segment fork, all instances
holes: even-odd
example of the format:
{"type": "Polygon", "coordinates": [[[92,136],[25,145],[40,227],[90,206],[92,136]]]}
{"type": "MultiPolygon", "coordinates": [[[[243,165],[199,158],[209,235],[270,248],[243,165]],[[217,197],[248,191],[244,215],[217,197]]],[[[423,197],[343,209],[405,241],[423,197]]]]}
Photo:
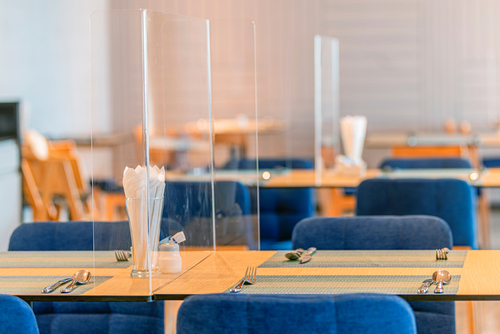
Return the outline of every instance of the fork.
{"type": "Polygon", "coordinates": [[[129,257],[128,252],[121,250],[115,250],[115,256],[117,261],[129,261],[129,257]]]}
{"type": "Polygon", "coordinates": [[[251,285],[255,284],[256,280],[256,277],[257,267],[247,267],[247,269],[244,277],[236,286],[231,289],[230,288],[230,292],[234,292],[236,293],[241,291],[244,284],[246,283],[251,285]]]}
{"type": "Polygon", "coordinates": [[[436,260],[448,260],[447,254],[448,254],[449,249],[445,247],[446,248],[440,249],[436,249],[436,260]]]}

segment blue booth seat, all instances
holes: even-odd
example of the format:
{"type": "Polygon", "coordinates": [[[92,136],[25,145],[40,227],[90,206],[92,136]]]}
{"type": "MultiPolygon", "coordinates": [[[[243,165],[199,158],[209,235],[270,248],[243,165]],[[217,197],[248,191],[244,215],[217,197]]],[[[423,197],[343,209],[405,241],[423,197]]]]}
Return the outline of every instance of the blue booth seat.
{"type": "MultiPolygon", "coordinates": [[[[260,188],[259,194],[260,212],[260,250],[286,250],[291,249],[291,234],[295,225],[302,219],[313,216],[314,210],[314,193],[312,188],[260,188]]],[[[312,169],[313,165],[310,160],[294,158],[290,159],[281,158],[283,159],[259,159],[259,168],[260,172],[267,169],[283,169],[287,168],[296,169],[312,169]]],[[[244,160],[231,160],[223,167],[226,169],[256,169],[256,160],[242,159],[244,160]]],[[[251,193],[252,204],[255,208],[257,201],[256,189],[251,189],[251,193]]]]}
{"type": "Polygon", "coordinates": [[[430,158],[424,159],[418,158],[420,159],[387,159],[382,162],[380,166],[381,169],[388,169],[386,168],[395,169],[452,169],[461,168],[465,169],[472,168],[471,164],[468,160],[460,158],[430,158]]]}
{"type": "MultiPolygon", "coordinates": [[[[293,248],[301,248],[306,249],[313,246],[320,250],[402,250],[436,249],[446,247],[451,249],[453,242],[451,231],[447,223],[440,218],[428,216],[406,216],[402,217],[386,216],[361,216],[359,217],[322,217],[306,219],[300,222],[294,229],[292,238],[293,248]]],[[[443,302],[409,302],[415,314],[417,330],[418,334],[455,334],[455,302],[443,302]]]]}
{"type": "Polygon", "coordinates": [[[476,194],[472,187],[465,181],[454,179],[388,179],[380,178],[365,180],[358,186],[357,199],[357,216],[378,215],[428,215],[440,217],[449,224],[453,235],[454,246],[467,246],[477,250],[476,201],[476,194]]]}
{"type": "Polygon", "coordinates": [[[7,295],[0,295],[0,333],[17,334],[38,334],[39,332],[34,314],[29,305],[18,297],[7,295]]]}
{"type": "MultiPolygon", "coordinates": [[[[121,333],[119,334],[164,333],[164,302],[158,302],[142,303],[134,302],[34,302],[33,307],[38,325],[41,334],[92,333],[100,334],[121,333]]],[[[125,222],[62,222],[40,222],[23,224],[14,231],[10,239],[9,251],[32,251],[93,250],[93,238],[95,234],[95,250],[105,250],[130,249],[131,244],[129,224],[125,222]]]]}
{"type": "Polygon", "coordinates": [[[397,296],[369,294],[321,295],[255,295],[233,294],[214,294],[212,295],[200,295],[188,297],[180,307],[177,319],[177,334],[220,334],[224,333],[239,334],[255,333],[266,334],[276,334],[280,333],[293,334],[339,334],[344,333],[357,334],[399,333],[415,334],[415,321],[414,316],[407,302],[397,296]]]}

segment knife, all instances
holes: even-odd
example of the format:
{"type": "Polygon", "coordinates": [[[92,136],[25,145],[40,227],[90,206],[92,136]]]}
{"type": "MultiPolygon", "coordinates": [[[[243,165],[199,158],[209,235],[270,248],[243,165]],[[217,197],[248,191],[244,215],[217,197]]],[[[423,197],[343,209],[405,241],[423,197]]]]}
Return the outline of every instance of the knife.
{"type": "Polygon", "coordinates": [[[317,249],[313,247],[311,247],[306,251],[304,255],[302,255],[299,262],[302,264],[305,263],[309,262],[312,258],[312,256],[316,251],[317,249]]]}
{"type": "Polygon", "coordinates": [[[422,293],[426,294],[429,288],[434,282],[432,279],[427,279],[422,282],[422,286],[416,291],[421,294],[422,293]]]}

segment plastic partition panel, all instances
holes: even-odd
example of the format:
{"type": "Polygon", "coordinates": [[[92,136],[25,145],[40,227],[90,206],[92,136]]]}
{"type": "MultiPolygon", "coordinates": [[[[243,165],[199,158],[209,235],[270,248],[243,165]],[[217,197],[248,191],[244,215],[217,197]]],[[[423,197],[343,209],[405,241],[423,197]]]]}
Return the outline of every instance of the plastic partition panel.
{"type": "MultiPolygon", "coordinates": [[[[206,128],[211,129],[211,118],[209,48],[209,28],[207,20],[144,10],[116,10],[95,12],[91,18],[92,90],[92,141],[94,200],[100,204],[93,217],[94,251],[94,275],[119,277],[121,287],[114,288],[111,280],[96,286],[91,292],[117,294],[146,295],[178,276],[179,272],[163,266],[166,262],[161,259],[167,252],[158,252],[160,241],[182,230],[187,240],[180,244],[180,250],[214,250],[214,223],[210,215],[213,210],[211,169],[212,159],[210,133],[199,136],[191,132],[191,123],[206,123],[206,128]],[[124,250],[127,261],[115,261],[113,250],[124,250]],[[109,161],[109,168],[102,168],[103,157],[109,161]],[[110,256],[104,269],[101,257],[110,256]],[[105,255],[102,251],[111,251],[105,255]]],[[[187,261],[196,261],[192,256],[185,256],[183,270],[187,261]]]]}
{"type": "Polygon", "coordinates": [[[215,177],[214,195],[215,201],[216,242],[217,250],[242,250],[259,248],[259,182],[260,178],[258,166],[258,137],[271,128],[272,124],[261,121],[257,116],[255,38],[255,27],[253,22],[248,20],[210,20],[212,90],[213,104],[213,125],[215,177]]]}
{"type": "Polygon", "coordinates": [[[339,44],[338,39],[330,37],[316,35],[314,39],[315,87],[315,165],[316,183],[319,187],[321,183],[321,177],[324,168],[333,168],[335,160],[335,155],[340,154],[339,106],[339,44]]]}

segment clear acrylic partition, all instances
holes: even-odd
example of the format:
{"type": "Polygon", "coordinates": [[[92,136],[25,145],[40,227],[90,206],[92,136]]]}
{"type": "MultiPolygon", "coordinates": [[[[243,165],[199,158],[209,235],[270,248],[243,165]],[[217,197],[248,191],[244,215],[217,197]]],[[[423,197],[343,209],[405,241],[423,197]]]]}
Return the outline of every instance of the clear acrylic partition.
{"type": "Polygon", "coordinates": [[[257,119],[256,86],[255,27],[251,20],[210,20],[212,94],[213,104],[214,166],[215,184],[214,191],[215,197],[216,245],[218,250],[242,250],[259,248],[259,182],[262,177],[258,169],[258,138],[261,134],[260,131],[268,131],[273,125],[257,119]]]}
{"type": "Polygon", "coordinates": [[[321,176],[325,169],[333,168],[335,160],[335,156],[340,153],[339,106],[339,44],[338,39],[325,36],[316,35],[314,39],[315,91],[315,176],[317,185],[321,185],[321,176]]]}
{"type": "Polygon", "coordinates": [[[200,261],[210,253],[203,250],[214,250],[213,193],[211,173],[212,155],[210,130],[212,126],[211,116],[209,24],[207,20],[144,10],[115,10],[94,12],[91,19],[92,95],[92,155],[93,195],[99,209],[94,212],[94,277],[119,276],[122,287],[113,287],[114,278],[93,287],[95,293],[143,295],[151,293],[200,261]],[[179,254],[175,245],[159,248],[159,243],[167,243],[166,238],[182,230],[187,240],[179,245],[179,254]],[[113,250],[123,250],[129,261],[116,261],[113,250]],[[192,132],[192,124],[207,131],[192,132]],[[178,267],[178,254],[182,259],[182,267],[178,267]],[[105,258],[109,263],[103,264],[105,258]]]}

